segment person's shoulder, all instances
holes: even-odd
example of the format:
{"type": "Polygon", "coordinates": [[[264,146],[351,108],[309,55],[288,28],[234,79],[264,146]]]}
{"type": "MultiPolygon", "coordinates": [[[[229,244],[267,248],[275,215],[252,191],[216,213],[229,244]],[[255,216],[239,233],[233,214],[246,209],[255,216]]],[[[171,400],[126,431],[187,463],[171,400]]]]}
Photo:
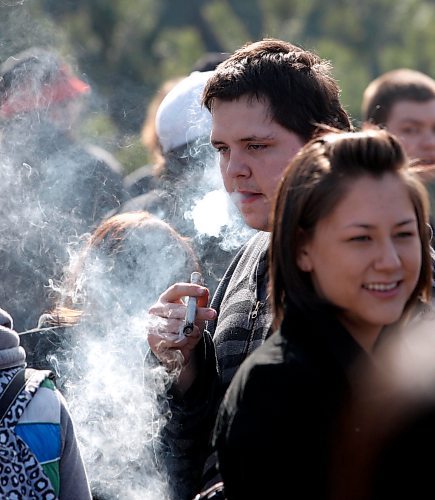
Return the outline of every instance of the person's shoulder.
{"type": "Polygon", "coordinates": [[[246,401],[246,398],[255,400],[260,393],[271,397],[272,391],[275,395],[279,387],[279,391],[292,384],[293,377],[288,378],[289,373],[298,370],[297,363],[294,364],[286,355],[286,342],[281,335],[278,329],[260,346],[245,359],[239,367],[232,380],[226,395],[227,404],[231,407],[237,402],[241,394],[246,401]]]}
{"type": "Polygon", "coordinates": [[[246,363],[248,367],[274,365],[278,365],[285,362],[285,355],[287,343],[286,339],[282,335],[280,329],[277,329],[265,340],[263,344],[256,349],[247,359],[246,363]]]}
{"type": "Polygon", "coordinates": [[[243,247],[244,253],[256,253],[260,254],[265,252],[268,249],[270,240],[270,233],[268,232],[258,231],[245,243],[243,247]]]}
{"type": "Polygon", "coordinates": [[[40,327],[19,333],[20,343],[26,353],[26,361],[29,368],[54,371],[54,367],[51,360],[53,354],[60,352],[71,343],[73,335],[73,328],[69,326],[49,326],[45,327],[40,327]]]}
{"type": "Polygon", "coordinates": [[[240,263],[250,262],[254,263],[258,262],[260,258],[264,257],[269,247],[270,237],[270,233],[261,231],[259,231],[252,236],[240,249],[237,256],[240,263]]]}
{"type": "Polygon", "coordinates": [[[128,199],[121,206],[118,212],[120,213],[134,211],[145,211],[157,216],[160,218],[164,218],[167,214],[170,203],[170,197],[168,193],[163,190],[156,188],[128,199]]]}
{"type": "Polygon", "coordinates": [[[287,362],[285,357],[286,345],[286,341],[281,335],[280,330],[276,330],[273,334],[268,337],[265,342],[249,355],[242,363],[238,369],[234,379],[236,385],[241,384],[244,386],[250,380],[259,378],[260,380],[268,373],[270,374],[283,368],[287,362]]]}
{"type": "Polygon", "coordinates": [[[122,177],[124,174],[124,169],[121,163],[113,154],[99,146],[94,144],[87,144],[89,143],[83,145],[84,150],[92,157],[107,168],[109,170],[118,175],[122,177]]]}
{"type": "Polygon", "coordinates": [[[147,193],[156,187],[157,184],[155,175],[151,173],[153,166],[149,164],[141,166],[128,174],[124,176],[123,183],[124,187],[132,198],[147,193]]]}

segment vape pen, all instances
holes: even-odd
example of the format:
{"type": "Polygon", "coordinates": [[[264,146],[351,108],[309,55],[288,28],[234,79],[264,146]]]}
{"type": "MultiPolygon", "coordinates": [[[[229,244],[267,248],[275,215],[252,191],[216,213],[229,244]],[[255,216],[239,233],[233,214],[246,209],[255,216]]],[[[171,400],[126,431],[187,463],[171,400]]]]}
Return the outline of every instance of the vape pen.
{"type": "MultiPolygon", "coordinates": [[[[196,313],[197,297],[189,296],[187,303],[186,313],[182,333],[187,336],[193,332],[194,324],[196,313]]],[[[202,284],[202,275],[198,272],[193,272],[191,275],[190,282],[196,284],[202,284]]]]}

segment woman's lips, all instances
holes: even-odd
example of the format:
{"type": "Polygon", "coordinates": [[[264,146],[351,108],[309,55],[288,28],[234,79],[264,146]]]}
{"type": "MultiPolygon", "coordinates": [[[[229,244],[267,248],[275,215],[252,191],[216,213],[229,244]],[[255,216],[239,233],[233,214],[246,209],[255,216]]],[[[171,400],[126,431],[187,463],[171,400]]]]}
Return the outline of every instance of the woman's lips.
{"type": "Polygon", "coordinates": [[[402,280],[397,280],[397,281],[386,283],[368,283],[363,285],[363,288],[371,294],[377,297],[388,298],[395,297],[398,293],[402,284],[402,280]]]}

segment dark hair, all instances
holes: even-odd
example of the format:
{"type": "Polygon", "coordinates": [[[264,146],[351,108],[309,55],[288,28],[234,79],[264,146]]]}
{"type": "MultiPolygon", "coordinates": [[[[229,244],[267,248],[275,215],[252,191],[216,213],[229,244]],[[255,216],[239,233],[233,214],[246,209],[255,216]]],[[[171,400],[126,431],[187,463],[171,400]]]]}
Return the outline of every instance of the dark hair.
{"type": "Polygon", "coordinates": [[[51,314],[54,324],[59,325],[75,324],[85,313],[106,315],[121,311],[132,316],[138,311],[147,307],[145,297],[152,297],[152,301],[175,280],[188,281],[191,272],[199,270],[199,264],[188,239],[183,237],[168,224],[145,211],[119,213],[103,221],[90,236],[73,264],[62,288],[62,296],[51,314]]]}
{"type": "Polygon", "coordinates": [[[203,103],[212,113],[214,100],[219,99],[226,101],[236,100],[246,95],[253,99],[262,100],[268,104],[272,119],[285,128],[297,134],[306,141],[312,138],[319,124],[324,124],[340,129],[350,130],[351,126],[349,118],[339,101],[340,89],[330,74],[331,67],[329,62],[320,58],[311,52],[284,41],[268,38],[244,46],[237,50],[227,59],[218,66],[203,90],[203,103]]]}
{"type": "Polygon", "coordinates": [[[404,68],[389,71],[383,74],[371,82],[366,88],[363,95],[361,111],[363,121],[378,125],[384,126],[388,120],[393,107],[397,102],[406,101],[425,102],[429,100],[435,99],[435,80],[423,73],[415,70],[404,68]]]}
{"type": "Polygon", "coordinates": [[[273,229],[270,250],[271,295],[275,316],[275,326],[279,325],[285,314],[286,304],[290,303],[302,311],[316,311],[325,304],[315,292],[308,274],[301,271],[297,264],[297,254],[301,230],[310,237],[319,221],[330,214],[335,207],[345,195],[352,181],[366,175],[379,178],[388,173],[392,173],[400,178],[406,186],[416,213],[419,235],[422,246],[422,264],[419,279],[415,289],[406,306],[407,311],[421,299],[427,301],[430,297],[432,272],[431,267],[430,240],[428,224],[429,218],[429,204],[427,192],[424,186],[409,166],[409,162],[399,142],[385,130],[370,130],[362,132],[334,132],[313,140],[306,144],[294,158],[284,173],[277,195],[273,219],[273,229]]]}
{"type": "Polygon", "coordinates": [[[211,71],[215,70],[218,65],[229,57],[230,53],[214,52],[207,52],[200,57],[193,65],[191,71],[198,71],[202,72],[211,71]]]}
{"type": "Polygon", "coordinates": [[[0,86],[2,90],[7,91],[17,83],[23,80],[35,79],[36,83],[41,84],[50,84],[58,75],[62,63],[58,54],[39,47],[33,47],[8,58],[0,67],[0,86]]]}

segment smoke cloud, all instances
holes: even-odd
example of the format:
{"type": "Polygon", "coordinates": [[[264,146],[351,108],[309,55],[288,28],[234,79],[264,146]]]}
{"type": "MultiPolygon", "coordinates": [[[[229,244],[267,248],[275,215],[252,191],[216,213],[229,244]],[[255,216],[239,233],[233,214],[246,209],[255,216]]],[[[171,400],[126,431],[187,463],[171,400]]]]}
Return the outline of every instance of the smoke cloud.
{"type": "MultiPolygon", "coordinates": [[[[73,417],[88,473],[96,498],[112,499],[121,498],[153,500],[169,499],[167,472],[155,462],[159,446],[159,431],[170,416],[165,395],[170,380],[166,371],[153,361],[146,342],[146,334],[150,319],[146,311],[164,289],[177,280],[188,281],[191,270],[175,250],[158,240],[150,241],[143,237],[135,257],[136,275],[117,279],[107,262],[92,261],[82,275],[82,286],[87,290],[86,300],[92,307],[85,311],[84,319],[70,333],[66,332],[58,349],[50,353],[49,357],[73,417]]],[[[0,122],[0,165],[2,189],[0,204],[0,305],[13,315],[18,332],[36,327],[39,316],[51,308],[55,300],[73,294],[76,301],[82,300],[80,286],[73,291],[63,288],[62,279],[92,231],[104,217],[119,208],[122,196],[115,189],[115,180],[90,177],[90,150],[70,138],[71,124],[52,124],[50,113],[55,108],[50,101],[43,107],[0,122]]],[[[245,225],[223,190],[215,153],[198,148],[194,161],[203,166],[203,175],[185,183],[182,202],[184,218],[192,223],[196,231],[190,236],[198,248],[205,247],[198,254],[206,273],[216,255],[214,250],[218,246],[230,255],[253,233],[245,225]],[[210,237],[216,246],[210,253],[210,237]]],[[[0,63],[21,49],[33,46],[57,46],[63,37],[48,24],[39,27],[25,8],[26,2],[0,0],[0,63]]],[[[93,92],[86,105],[92,110],[97,103],[104,106],[102,98],[93,92]]],[[[35,94],[45,75],[43,67],[32,80],[35,94]]]]}

